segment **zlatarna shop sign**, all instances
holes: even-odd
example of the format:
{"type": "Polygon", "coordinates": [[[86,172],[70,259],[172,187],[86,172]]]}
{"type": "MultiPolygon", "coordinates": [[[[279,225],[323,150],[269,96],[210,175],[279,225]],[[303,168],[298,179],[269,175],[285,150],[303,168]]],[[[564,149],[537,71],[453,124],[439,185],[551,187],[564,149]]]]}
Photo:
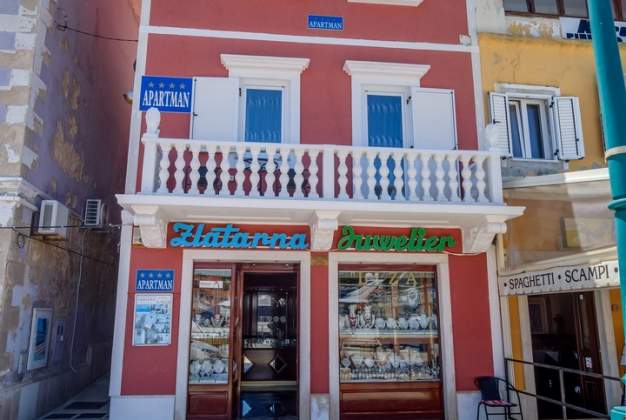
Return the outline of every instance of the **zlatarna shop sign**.
{"type": "Polygon", "coordinates": [[[425,228],[412,228],[409,235],[367,235],[356,234],[352,226],[344,226],[342,229],[342,235],[338,242],[337,247],[340,250],[374,251],[417,252],[442,252],[450,249],[456,247],[456,241],[454,237],[449,235],[433,235],[427,236],[425,228]]]}
{"type": "Polygon", "coordinates": [[[290,235],[283,233],[246,232],[230,224],[220,227],[214,227],[208,228],[203,224],[174,223],[172,230],[177,235],[170,239],[170,246],[174,247],[195,248],[240,249],[255,249],[259,248],[274,249],[304,250],[309,248],[306,233],[297,233],[290,235]]]}

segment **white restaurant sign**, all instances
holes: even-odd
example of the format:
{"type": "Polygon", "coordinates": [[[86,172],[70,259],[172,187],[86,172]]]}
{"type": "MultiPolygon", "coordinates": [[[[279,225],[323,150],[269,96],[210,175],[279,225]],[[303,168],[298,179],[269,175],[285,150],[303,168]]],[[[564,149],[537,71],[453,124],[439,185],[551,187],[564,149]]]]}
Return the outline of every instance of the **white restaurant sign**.
{"type": "MultiPolygon", "coordinates": [[[[592,38],[589,19],[580,18],[560,17],[561,36],[565,39],[572,39],[591,40],[592,38]]],[[[626,42],[626,22],[618,22],[614,22],[616,35],[618,43],[626,42]]]]}
{"type": "Polygon", "coordinates": [[[548,293],[563,291],[619,286],[619,272],[617,260],[613,260],[594,264],[589,264],[554,267],[546,270],[528,271],[512,275],[499,277],[499,287],[500,295],[522,295],[548,293]]]}

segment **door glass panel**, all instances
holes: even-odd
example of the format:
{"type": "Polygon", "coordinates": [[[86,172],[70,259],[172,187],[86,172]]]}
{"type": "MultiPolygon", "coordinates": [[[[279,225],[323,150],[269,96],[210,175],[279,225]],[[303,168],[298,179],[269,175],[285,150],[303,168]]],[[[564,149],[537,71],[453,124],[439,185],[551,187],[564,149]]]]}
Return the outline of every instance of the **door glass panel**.
{"type": "Polygon", "coordinates": [[[587,7],[586,0],[564,0],[565,15],[569,16],[582,17],[587,17],[587,7]]]}
{"type": "MultiPolygon", "coordinates": [[[[367,95],[368,129],[368,145],[371,147],[390,147],[399,148],[403,147],[402,97],[395,95],[367,95]]],[[[387,177],[389,184],[387,193],[394,198],[396,193],[394,186],[395,179],[394,170],[397,163],[393,158],[389,158],[385,163],[389,172],[387,177]]],[[[374,161],[374,166],[376,170],[375,179],[376,179],[375,194],[380,197],[382,191],[380,169],[383,163],[378,156],[374,161]]]]}
{"type": "Polygon", "coordinates": [[[371,147],[403,147],[402,115],[402,96],[367,95],[368,127],[368,145],[371,147]]]}
{"type": "Polygon", "coordinates": [[[540,106],[536,104],[527,104],[527,109],[529,132],[529,138],[532,158],[539,159],[545,159],[545,153],[543,141],[543,137],[541,119],[541,113],[540,106]]]}
{"type": "Polygon", "coordinates": [[[387,382],[438,381],[440,377],[440,354],[438,300],[435,275],[431,272],[377,271],[339,271],[339,298],[338,305],[340,382],[387,382]]]}
{"type": "Polygon", "coordinates": [[[558,14],[557,0],[534,0],[535,10],[534,12],[537,13],[551,14],[555,15],[558,14]]]}
{"type": "Polygon", "coordinates": [[[192,295],[192,304],[189,379],[189,384],[228,384],[229,358],[230,316],[231,302],[230,298],[231,278],[231,269],[200,269],[196,268],[194,272],[192,295]]]}
{"type": "Polygon", "coordinates": [[[513,157],[523,158],[523,150],[522,141],[520,120],[519,109],[519,103],[510,103],[509,106],[511,127],[511,131],[513,151],[513,157]]]}
{"type": "Polygon", "coordinates": [[[504,5],[505,11],[518,12],[529,12],[528,7],[527,1],[525,0],[504,0],[504,5]]]}
{"type": "Polygon", "coordinates": [[[281,143],[282,106],[282,90],[258,89],[246,88],[245,135],[245,140],[252,142],[262,142],[281,143]]]}

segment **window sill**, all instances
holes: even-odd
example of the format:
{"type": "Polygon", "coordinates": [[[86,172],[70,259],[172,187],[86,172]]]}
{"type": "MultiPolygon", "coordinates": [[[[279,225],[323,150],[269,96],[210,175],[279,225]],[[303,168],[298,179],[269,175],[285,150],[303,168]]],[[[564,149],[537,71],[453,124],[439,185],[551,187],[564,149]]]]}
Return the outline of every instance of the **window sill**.
{"type": "Polygon", "coordinates": [[[374,4],[387,5],[406,6],[418,7],[424,0],[348,0],[349,3],[359,3],[374,4]]]}
{"type": "Polygon", "coordinates": [[[523,158],[509,157],[507,159],[513,162],[529,163],[558,163],[565,162],[558,159],[541,159],[527,158],[523,158]]]}

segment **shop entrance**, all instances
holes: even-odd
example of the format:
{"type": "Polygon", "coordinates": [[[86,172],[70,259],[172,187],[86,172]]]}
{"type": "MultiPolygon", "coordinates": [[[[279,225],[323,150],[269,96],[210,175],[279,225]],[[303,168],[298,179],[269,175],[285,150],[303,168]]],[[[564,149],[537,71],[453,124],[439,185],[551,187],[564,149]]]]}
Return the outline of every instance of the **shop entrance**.
{"type": "MultiPolygon", "coordinates": [[[[530,296],[528,300],[533,354],[533,358],[535,362],[576,370],[601,374],[602,370],[599,347],[595,308],[593,292],[565,293],[536,296],[530,296]]],[[[564,372],[564,390],[567,403],[599,412],[606,412],[603,380],[570,372],[564,372]]],[[[558,371],[546,368],[535,367],[536,394],[560,400],[560,385],[558,371]]],[[[562,418],[561,406],[538,400],[538,418],[543,419],[562,418]]],[[[590,416],[568,408],[567,414],[568,418],[586,418],[590,416]]]]}
{"type": "Polygon", "coordinates": [[[298,267],[290,264],[272,265],[254,264],[212,265],[195,265],[192,295],[188,398],[187,417],[191,419],[282,419],[289,420],[298,418],[298,384],[299,278],[298,267]]]}

